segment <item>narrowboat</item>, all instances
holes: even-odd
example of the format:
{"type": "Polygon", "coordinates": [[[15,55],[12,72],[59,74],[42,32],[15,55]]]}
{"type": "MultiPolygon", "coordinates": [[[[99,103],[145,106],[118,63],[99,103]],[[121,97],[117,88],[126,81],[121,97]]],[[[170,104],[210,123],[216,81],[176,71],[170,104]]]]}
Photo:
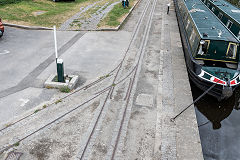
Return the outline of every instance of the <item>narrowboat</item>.
{"type": "Polygon", "coordinates": [[[240,40],[240,10],[239,8],[224,0],[202,0],[203,3],[218,17],[231,32],[240,40]]]}
{"type": "Polygon", "coordinates": [[[239,45],[239,41],[235,35],[227,29],[227,27],[199,0],[174,0],[175,8],[182,41],[184,52],[186,64],[190,79],[195,83],[197,87],[198,87],[204,91],[208,90],[211,86],[215,86],[207,93],[213,96],[220,100],[226,99],[230,97],[235,89],[239,86],[240,82],[240,71],[239,54],[240,50],[239,45]]]}

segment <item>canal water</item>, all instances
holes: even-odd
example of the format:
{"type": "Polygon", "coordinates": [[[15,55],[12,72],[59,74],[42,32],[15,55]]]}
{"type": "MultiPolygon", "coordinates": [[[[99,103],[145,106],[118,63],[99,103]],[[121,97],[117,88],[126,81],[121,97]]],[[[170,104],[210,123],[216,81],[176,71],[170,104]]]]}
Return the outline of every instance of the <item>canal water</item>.
{"type": "MultiPolygon", "coordinates": [[[[195,104],[195,108],[198,124],[203,153],[204,160],[240,160],[240,110],[236,109],[240,103],[238,101],[240,93],[238,89],[233,96],[226,100],[219,102],[214,98],[208,95],[206,95],[195,104]]],[[[198,89],[195,85],[191,83],[193,98],[195,99],[203,93],[200,89],[198,89]]]]}

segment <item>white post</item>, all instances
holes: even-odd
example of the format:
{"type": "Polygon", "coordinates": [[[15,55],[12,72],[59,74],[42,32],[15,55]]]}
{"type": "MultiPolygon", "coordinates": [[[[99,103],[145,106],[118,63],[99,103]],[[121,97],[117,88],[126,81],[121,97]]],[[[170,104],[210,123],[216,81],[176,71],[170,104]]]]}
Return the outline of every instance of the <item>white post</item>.
{"type": "Polygon", "coordinates": [[[56,31],[56,26],[55,25],[53,26],[54,30],[54,38],[55,46],[55,50],[56,60],[58,58],[57,45],[56,31]]]}

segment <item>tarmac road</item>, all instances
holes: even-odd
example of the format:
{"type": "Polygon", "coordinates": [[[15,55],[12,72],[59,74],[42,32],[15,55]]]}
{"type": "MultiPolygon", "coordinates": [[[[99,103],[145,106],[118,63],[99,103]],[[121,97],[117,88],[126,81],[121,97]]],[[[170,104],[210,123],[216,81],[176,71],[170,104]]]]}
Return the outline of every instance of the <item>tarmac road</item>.
{"type": "MultiPolygon", "coordinates": [[[[54,55],[54,44],[53,40],[52,31],[40,31],[24,30],[15,28],[5,27],[5,31],[4,35],[0,40],[0,108],[0,117],[1,124],[3,124],[17,116],[34,107],[42,102],[50,99],[56,91],[52,90],[47,90],[43,88],[44,80],[39,80],[35,78],[42,72],[55,60],[54,55]]],[[[68,46],[63,45],[72,40],[75,35],[79,34],[75,32],[60,32],[57,36],[65,38],[59,38],[58,45],[66,50],[68,46]]]]}
{"type": "MultiPolygon", "coordinates": [[[[13,119],[38,105],[43,102],[51,99],[54,95],[59,94],[56,90],[51,90],[43,88],[43,84],[51,74],[56,74],[55,57],[54,49],[53,32],[51,31],[46,31],[26,30],[8,27],[6,27],[4,35],[0,40],[0,120],[0,124],[4,124],[11,119],[13,119]]],[[[129,42],[130,36],[130,32],[88,32],[58,31],[57,33],[59,58],[64,59],[64,69],[66,74],[76,74],[80,76],[82,83],[86,81],[100,77],[103,74],[115,67],[124,52],[125,48],[129,42]]]]}
{"type": "MultiPolygon", "coordinates": [[[[34,77],[29,77],[25,79],[37,66],[43,62],[52,55],[54,54],[54,45],[52,31],[37,31],[25,30],[13,28],[6,27],[4,35],[0,40],[0,73],[1,77],[0,82],[0,98],[6,96],[6,92],[10,92],[10,88],[15,87],[26,88],[25,84],[26,85],[33,82],[34,77]],[[20,82],[24,79],[25,86],[20,82]]],[[[60,47],[74,37],[78,33],[74,32],[58,32],[58,46],[60,47]],[[59,38],[63,36],[65,38],[59,38]]],[[[38,68],[40,71],[44,70],[47,66],[38,68]]],[[[48,66],[49,64],[53,61],[49,61],[48,66]]]]}

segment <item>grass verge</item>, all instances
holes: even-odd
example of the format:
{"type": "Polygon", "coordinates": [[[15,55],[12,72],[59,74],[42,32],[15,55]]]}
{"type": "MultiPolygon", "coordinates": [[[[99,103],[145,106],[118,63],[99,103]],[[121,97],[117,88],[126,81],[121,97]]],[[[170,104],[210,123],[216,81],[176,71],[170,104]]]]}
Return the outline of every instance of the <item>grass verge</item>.
{"type": "Polygon", "coordinates": [[[121,3],[118,4],[113,7],[113,8],[107,15],[99,24],[98,27],[100,28],[104,27],[102,28],[109,27],[118,27],[116,26],[120,25],[121,21],[122,21],[124,16],[126,16],[127,12],[128,14],[130,10],[134,5],[134,3],[138,0],[132,1],[134,0],[130,0],[130,2],[129,7],[124,9],[121,3]]]}
{"type": "Polygon", "coordinates": [[[8,4],[2,5],[0,5],[0,9],[1,17],[3,20],[3,22],[7,22],[11,23],[27,25],[35,25],[39,26],[52,27],[53,25],[57,25],[58,27],[70,17],[74,15],[76,13],[80,11],[79,8],[95,2],[99,0],[77,0],[74,2],[54,2],[50,0],[24,0],[17,3],[8,4]]]}

